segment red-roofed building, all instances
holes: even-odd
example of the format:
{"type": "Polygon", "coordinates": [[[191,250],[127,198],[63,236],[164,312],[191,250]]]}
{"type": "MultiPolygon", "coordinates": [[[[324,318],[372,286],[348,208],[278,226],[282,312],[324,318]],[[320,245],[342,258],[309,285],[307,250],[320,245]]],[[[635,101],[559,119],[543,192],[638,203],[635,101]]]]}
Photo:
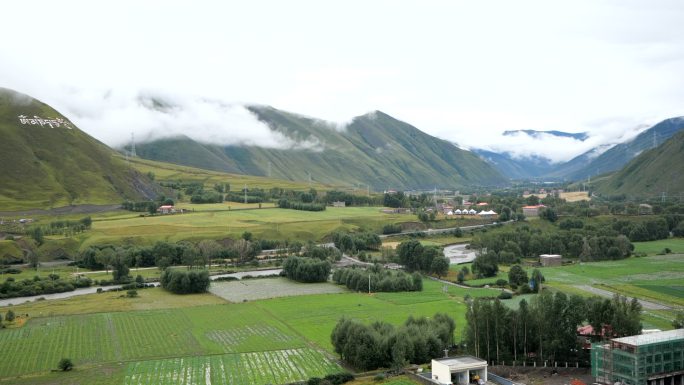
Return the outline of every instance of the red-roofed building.
{"type": "Polygon", "coordinates": [[[176,212],[175,207],[172,205],[161,205],[157,210],[158,213],[163,214],[171,214],[176,212]]]}

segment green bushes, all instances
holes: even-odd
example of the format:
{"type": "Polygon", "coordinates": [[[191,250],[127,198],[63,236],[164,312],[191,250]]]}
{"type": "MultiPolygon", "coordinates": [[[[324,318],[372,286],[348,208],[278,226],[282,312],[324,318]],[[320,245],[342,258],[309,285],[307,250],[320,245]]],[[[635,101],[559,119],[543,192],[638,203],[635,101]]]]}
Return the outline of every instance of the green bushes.
{"type": "Polygon", "coordinates": [[[312,282],[323,282],[327,281],[331,268],[329,261],[302,257],[289,256],[283,265],[283,274],[290,279],[301,282],[311,283],[312,282]]]}
{"type": "Polygon", "coordinates": [[[179,270],[167,269],[162,272],[160,282],[163,288],[176,294],[202,293],[207,291],[210,285],[209,274],[207,270],[179,270]]]}
{"type": "Polygon", "coordinates": [[[357,251],[368,250],[379,250],[383,242],[377,234],[369,232],[355,233],[349,233],[337,232],[332,235],[332,239],[336,247],[343,252],[351,252],[353,253],[357,251]]]}
{"type": "Polygon", "coordinates": [[[382,230],[382,234],[394,234],[401,233],[402,229],[401,225],[397,224],[388,224],[383,226],[382,230]]]}
{"type": "Polygon", "coordinates": [[[378,264],[368,269],[364,269],[355,267],[338,269],[333,273],[333,281],[338,284],[347,286],[350,290],[365,291],[369,290],[369,276],[370,278],[370,290],[376,292],[422,291],[423,287],[422,277],[419,273],[408,274],[401,271],[397,271],[381,268],[378,264]]]}
{"type": "Polygon", "coordinates": [[[350,365],[361,370],[368,370],[380,367],[401,367],[408,363],[414,363],[419,364],[429,362],[432,358],[441,356],[443,349],[453,345],[453,335],[455,328],[455,321],[445,314],[438,313],[429,319],[424,317],[418,318],[409,317],[403,325],[397,328],[390,324],[382,322],[376,322],[370,325],[366,325],[359,322],[345,318],[340,319],[332,332],[331,339],[335,351],[350,365]]]}
{"type": "Polygon", "coordinates": [[[0,287],[0,298],[11,298],[56,293],[66,292],[75,290],[76,288],[89,287],[92,283],[91,279],[86,277],[77,277],[76,279],[68,280],[60,279],[58,275],[51,274],[49,277],[43,278],[37,276],[32,279],[25,279],[20,281],[16,281],[11,277],[7,278],[5,282],[0,287]]]}

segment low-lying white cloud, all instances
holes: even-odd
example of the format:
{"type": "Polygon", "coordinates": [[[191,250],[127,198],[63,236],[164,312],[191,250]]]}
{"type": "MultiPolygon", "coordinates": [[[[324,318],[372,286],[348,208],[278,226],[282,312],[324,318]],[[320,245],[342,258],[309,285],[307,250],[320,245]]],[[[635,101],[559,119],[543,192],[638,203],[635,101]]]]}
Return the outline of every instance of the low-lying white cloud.
{"type": "Polygon", "coordinates": [[[226,146],[233,145],[255,146],[277,149],[301,149],[321,151],[325,145],[317,138],[311,137],[294,139],[270,127],[255,116],[244,104],[149,90],[123,92],[119,90],[96,91],[78,90],[72,88],[63,92],[61,96],[48,97],[45,101],[57,108],[80,128],[96,138],[113,147],[121,147],[130,143],[132,133],[138,143],[152,141],[158,139],[185,136],[202,143],[226,146]]]}

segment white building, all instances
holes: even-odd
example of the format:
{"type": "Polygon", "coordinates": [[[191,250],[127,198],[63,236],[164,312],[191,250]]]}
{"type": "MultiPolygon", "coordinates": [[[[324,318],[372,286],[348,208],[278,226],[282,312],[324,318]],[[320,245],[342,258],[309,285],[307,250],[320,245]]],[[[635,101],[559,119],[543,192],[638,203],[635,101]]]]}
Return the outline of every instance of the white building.
{"type": "Polygon", "coordinates": [[[469,384],[476,375],[483,384],[487,381],[487,361],[482,360],[471,356],[461,356],[457,357],[451,357],[432,360],[432,379],[442,384],[449,385],[469,384]]]}

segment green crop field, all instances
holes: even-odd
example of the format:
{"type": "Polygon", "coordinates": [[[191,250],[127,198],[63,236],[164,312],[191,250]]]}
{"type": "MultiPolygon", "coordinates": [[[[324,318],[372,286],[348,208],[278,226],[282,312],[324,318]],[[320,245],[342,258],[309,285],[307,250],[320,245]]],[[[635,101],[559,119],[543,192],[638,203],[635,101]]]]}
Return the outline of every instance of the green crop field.
{"type": "Polygon", "coordinates": [[[148,217],[131,216],[95,218],[92,229],[78,237],[84,240],[83,245],[98,244],[121,241],[147,243],[162,240],[176,241],[187,239],[238,237],[245,231],[251,231],[257,238],[276,239],[319,240],[338,229],[352,230],[362,228],[379,229],[383,224],[408,220],[414,217],[400,214],[383,214],[378,207],[329,208],[321,212],[313,212],[275,208],[248,210],[214,211],[206,211],[182,214],[148,217]]]}
{"type": "MultiPolygon", "coordinates": [[[[62,357],[70,357],[83,377],[70,374],[68,383],[219,383],[231,372],[236,377],[234,383],[283,383],[342,370],[331,359],[330,333],[342,315],[369,322],[381,320],[396,324],[404,322],[408,316],[431,316],[438,312],[445,312],[457,320],[457,340],[464,326],[464,296],[496,296],[498,290],[478,289],[470,290],[442,284],[425,279],[423,293],[351,293],[305,295],[229,304],[211,304],[210,299],[222,300],[207,293],[188,301],[159,289],[140,290],[140,298],[118,298],[115,293],[92,294],[59,301],[43,301],[12,307],[17,313],[33,315],[25,326],[0,330],[0,381],[23,382],[29,375],[33,383],[56,383],[54,374],[49,372],[62,357]],[[92,381],[102,369],[111,371],[111,382],[99,378],[92,381]],[[133,310],[163,304],[168,307],[151,310],[133,310]],[[267,369],[266,362],[276,363],[271,369],[267,369]]],[[[253,285],[262,280],[249,281],[253,285]]]]}
{"type": "Polygon", "coordinates": [[[304,380],[316,376],[322,377],[330,373],[335,373],[342,370],[339,366],[328,359],[320,352],[309,348],[282,350],[181,358],[136,362],[128,365],[123,383],[127,385],[148,384],[172,385],[181,384],[232,384],[241,385],[264,384],[281,384],[304,380]]]}

